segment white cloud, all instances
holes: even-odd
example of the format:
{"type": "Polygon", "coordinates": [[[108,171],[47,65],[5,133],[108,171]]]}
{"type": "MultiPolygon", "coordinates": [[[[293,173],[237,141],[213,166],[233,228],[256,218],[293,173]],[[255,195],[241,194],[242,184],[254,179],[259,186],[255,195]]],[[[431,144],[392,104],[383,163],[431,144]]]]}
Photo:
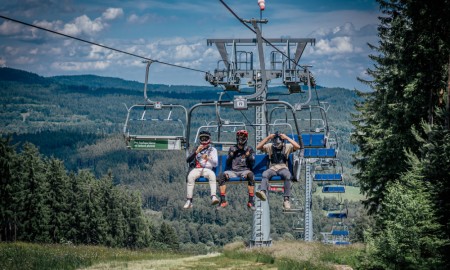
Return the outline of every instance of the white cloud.
{"type": "Polygon", "coordinates": [[[1,58],[0,59],[0,67],[5,67],[6,65],[6,60],[1,58]]]}
{"type": "Polygon", "coordinates": [[[6,46],[5,48],[5,52],[10,55],[14,55],[13,56],[19,53],[19,48],[10,46],[6,46]]]}
{"type": "Polygon", "coordinates": [[[84,15],[81,16],[76,18],[74,22],[74,24],[79,30],[79,31],[88,35],[93,35],[98,32],[102,31],[104,29],[105,25],[101,20],[102,19],[98,18],[92,21],[88,16],[84,15]]]}
{"type": "Polygon", "coordinates": [[[28,57],[22,56],[19,57],[14,59],[14,63],[22,65],[27,64],[32,64],[36,62],[36,59],[28,57]]]}
{"type": "Polygon", "coordinates": [[[132,23],[136,23],[139,22],[139,16],[135,14],[131,14],[128,18],[127,21],[132,23]]]}
{"type": "Polygon", "coordinates": [[[354,51],[354,47],[351,43],[351,41],[350,37],[335,37],[330,40],[324,39],[320,39],[317,43],[316,41],[316,45],[314,48],[314,53],[317,54],[322,55],[339,54],[346,53],[350,53],[354,51]]]}
{"type": "Polygon", "coordinates": [[[124,13],[122,8],[108,8],[104,13],[103,11],[102,17],[107,20],[113,20],[119,17],[123,16],[124,13]]]}
{"type": "Polygon", "coordinates": [[[106,61],[97,61],[93,62],[53,62],[51,65],[52,68],[57,70],[66,71],[86,71],[99,70],[103,70],[109,67],[111,63],[106,61]]]}
{"type": "Polygon", "coordinates": [[[16,34],[21,32],[21,27],[19,24],[5,20],[1,25],[0,23],[0,35],[9,35],[16,34]]]}
{"type": "Polygon", "coordinates": [[[195,45],[180,45],[178,46],[177,47],[176,45],[174,58],[177,60],[182,60],[191,59],[199,56],[199,53],[195,51],[195,45]]]}

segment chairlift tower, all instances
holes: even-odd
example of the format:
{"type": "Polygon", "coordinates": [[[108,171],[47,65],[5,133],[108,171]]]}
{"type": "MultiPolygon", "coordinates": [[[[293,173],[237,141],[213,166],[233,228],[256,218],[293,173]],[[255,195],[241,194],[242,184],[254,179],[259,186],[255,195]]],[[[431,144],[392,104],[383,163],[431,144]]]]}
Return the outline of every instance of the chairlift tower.
{"type": "MultiPolygon", "coordinates": [[[[269,135],[269,125],[267,117],[267,109],[266,105],[268,89],[268,83],[273,79],[281,79],[284,85],[288,88],[289,94],[301,92],[301,85],[306,84],[310,87],[314,80],[307,68],[299,68],[298,63],[307,44],[314,44],[316,39],[298,38],[278,38],[264,39],[258,24],[267,23],[267,20],[260,20],[252,19],[243,21],[253,26],[257,38],[249,39],[207,39],[207,45],[215,44],[222,58],[219,62],[213,74],[207,73],[206,80],[215,86],[222,86],[225,91],[240,91],[241,82],[247,79],[247,85],[254,86],[254,93],[247,95],[234,94],[234,109],[243,110],[248,110],[246,105],[248,100],[255,100],[262,101],[261,105],[255,107],[254,115],[255,119],[255,146],[269,135]],[[242,47],[256,45],[259,63],[259,69],[254,69],[253,52],[238,50],[242,47]],[[265,56],[263,45],[274,46],[276,50],[270,53],[270,69],[266,69],[265,56]],[[291,49],[295,45],[295,52],[292,57],[291,49]],[[275,47],[285,47],[283,51],[275,47]],[[226,49],[231,47],[231,53],[226,49]]],[[[270,246],[272,242],[270,235],[270,210],[268,201],[262,201],[255,197],[257,208],[253,215],[252,237],[250,241],[250,246],[270,246]]],[[[312,215],[305,215],[305,228],[310,228],[311,232],[305,232],[305,235],[312,235],[312,215]]],[[[311,241],[308,237],[304,239],[311,241]]]]}

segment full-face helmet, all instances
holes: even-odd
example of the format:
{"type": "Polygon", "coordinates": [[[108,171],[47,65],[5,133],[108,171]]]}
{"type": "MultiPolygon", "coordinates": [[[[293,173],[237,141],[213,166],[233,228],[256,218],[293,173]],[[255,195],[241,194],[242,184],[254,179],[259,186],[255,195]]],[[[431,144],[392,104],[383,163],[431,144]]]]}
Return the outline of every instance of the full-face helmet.
{"type": "Polygon", "coordinates": [[[199,136],[199,138],[200,144],[205,145],[206,145],[210,144],[211,140],[211,136],[210,132],[206,131],[200,131],[199,136]]]}
{"type": "Polygon", "coordinates": [[[275,135],[273,139],[272,137],[272,143],[273,147],[278,148],[276,149],[281,149],[283,146],[284,141],[280,136],[278,130],[276,133],[275,131],[275,135]]]}
{"type": "Polygon", "coordinates": [[[237,144],[243,146],[247,143],[248,137],[248,132],[245,130],[238,130],[236,134],[236,140],[237,144]]]}

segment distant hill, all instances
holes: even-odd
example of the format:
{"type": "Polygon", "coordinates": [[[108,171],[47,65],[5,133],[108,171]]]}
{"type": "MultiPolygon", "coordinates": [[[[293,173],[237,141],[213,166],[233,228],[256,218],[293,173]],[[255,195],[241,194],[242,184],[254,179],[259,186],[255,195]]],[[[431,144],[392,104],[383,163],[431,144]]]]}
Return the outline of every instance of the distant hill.
{"type": "Polygon", "coordinates": [[[137,90],[143,90],[143,83],[135,81],[129,81],[118,78],[110,77],[104,77],[93,75],[74,75],[72,76],[59,76],[49,77],[56,82],[65,85],[74,85],[81,86],[79,85],[88,86],[94,88],[109,88],[107,87],[116,88],[121,88],[137,90]]]}
{"type": "Polygon", "coordinates": [[[21,70],[4,67],[0,67],[0,81],[5,81],[18,82],[26,84],[47,84],[51,83],[51,79],[46,78],[33,73],[21,70]]]}

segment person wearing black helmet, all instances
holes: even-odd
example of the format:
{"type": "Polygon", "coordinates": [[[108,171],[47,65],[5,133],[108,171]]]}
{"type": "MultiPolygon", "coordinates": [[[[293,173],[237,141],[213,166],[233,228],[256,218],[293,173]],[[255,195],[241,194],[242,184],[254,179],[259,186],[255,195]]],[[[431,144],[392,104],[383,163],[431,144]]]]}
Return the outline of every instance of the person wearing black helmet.
{"type": "Polygon", "coordinates": [[[216,181],[216,175],[212,169],[217,166],[218,162],[218,157],[216,148],[210,145],[211,141],[211,134],[207,131],[201,131],[198,136],[199,138],[200,144],[187,158],[187,162],[193,164],[193,169],[189,173],[187,177],[187,200],[183,208],[188,209],[193,207],[193,203],[192,203],[195,180],[201,176],[203,176],[209,180],[210,190],[212,205],[215,205],[219,203],[219,201],[216,195],[216,190],[217,186],[216,181]]]}
{"type": "Polygon", "coordinates": [[[270,164],[269,169],[265,170],[262,175],[261,187],[259,191],[256,192],[256,196],[264,202],[267,198],[266,193],[269,185],[268,180],[275,175],[281,176],[284,180],[284,196],[283,209],[288,210],[290,209],[290,204],[289,200],[291,189],[291,174],[288,168],[288,160],[289,154],[301,148],[300,145],[294,140],[282,133],[277,132],[269,135],[265,138],[257,145],[257,149],[267,153],[269,156],[270,164]],[[287,140],[290,143],[286,143],[287,140]]]}
{"type": "Polygon", "coordinates": [[[248,190],[249,198],[247,203],[247,207],[252,210],[255,210],[254,197],[254,186],[255,184],[254,175],[252,171],[253,165],[255,161],[255,154],[254,150],[251,146],[247,146],[248,136],[248,132],[245,130],[239,130],[236,134],[236,144],[229,149],[226,162],[226,165],[229,169],[220,174],[218,178],[220,194],[221,200],[219,206],[225,208],[228,204],[226,197],[226,186],[225,184],[230,178],[239,177],[248,181],[248,190]]]}

